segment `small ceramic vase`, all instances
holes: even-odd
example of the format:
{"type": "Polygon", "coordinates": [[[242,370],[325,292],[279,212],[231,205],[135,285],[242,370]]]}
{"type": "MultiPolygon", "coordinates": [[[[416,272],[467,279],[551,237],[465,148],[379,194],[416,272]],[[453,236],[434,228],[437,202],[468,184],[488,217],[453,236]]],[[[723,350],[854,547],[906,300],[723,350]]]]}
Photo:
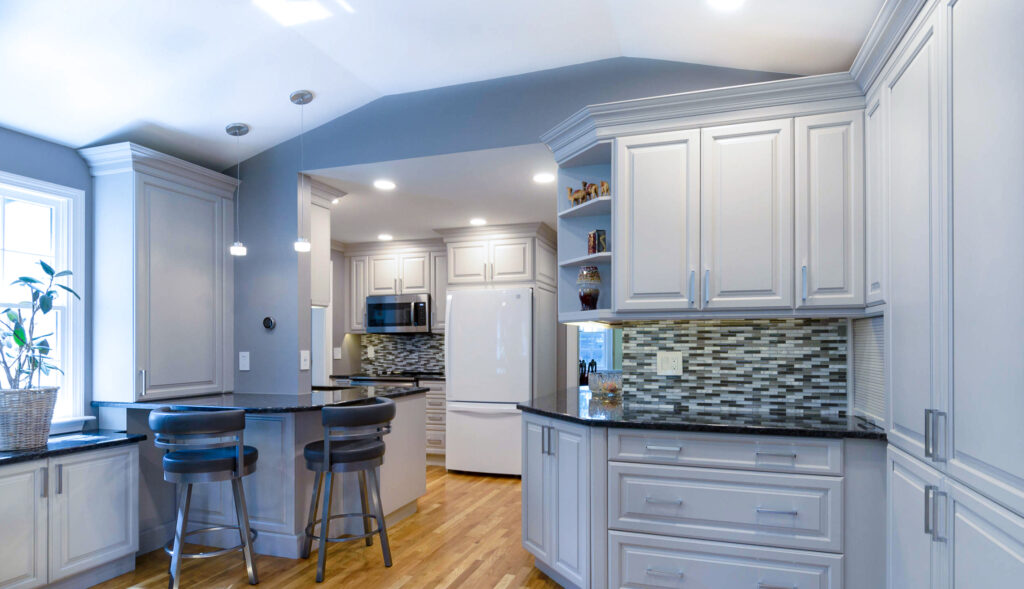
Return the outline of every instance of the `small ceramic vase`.
{"type": "Polygon", "coordinates": [[[581,310],[586,311],[593,310],[597,308],[600,292],[601,277],[596,266],[584,266],[580,268],[577,280],[578,294],[581,306],[581,310]]]}

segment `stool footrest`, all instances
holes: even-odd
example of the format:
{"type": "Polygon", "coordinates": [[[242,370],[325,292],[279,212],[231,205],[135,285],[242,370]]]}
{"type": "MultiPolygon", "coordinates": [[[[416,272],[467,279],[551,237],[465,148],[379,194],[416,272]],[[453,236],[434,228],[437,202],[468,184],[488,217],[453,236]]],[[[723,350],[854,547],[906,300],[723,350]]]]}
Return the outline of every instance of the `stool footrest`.
{"type": "MultiPolygon", "coordinates": [[[[328,543],[342,542],[360,539],[364,539],[379,534],[380,528],[376,527],[369,532],[359,535],[348,535],[336,537],[329,537],[326,539],[328,543]]],[[[320,535],[312,533],[317,525],[322,523],[322,519],[317,519],[305,528],[305,535],[317,541],[321,540],[320,535]]],[[[328,519],[332,520],[342,518],[358,517],[359,518],[374,518],[373,514],[356,513],[341,514],[333,515],[328,519]]]]}
{"type": "MultiPolygon", "coordinates": [[[[182,552],[179,557],[183,559],[193,559],[210,558],[230,553],[241,551],[245,548],[243,543],[235,546],[214,551],[191,553],[182,552]]],[[[184,534],[185,538],[195,534],[224,530],[239,530],[239,526],[211,526],[190,531],[184,534]]],[[[174,537],[164,546],[164,551],[169,555],[173,555],[174,537]]],[[[250,529],[250,542],[253,542],[258,536],[258,531],[254,529],[250,529]]],[[[182,548],[186,545],[183,539],[182,548]]]]}

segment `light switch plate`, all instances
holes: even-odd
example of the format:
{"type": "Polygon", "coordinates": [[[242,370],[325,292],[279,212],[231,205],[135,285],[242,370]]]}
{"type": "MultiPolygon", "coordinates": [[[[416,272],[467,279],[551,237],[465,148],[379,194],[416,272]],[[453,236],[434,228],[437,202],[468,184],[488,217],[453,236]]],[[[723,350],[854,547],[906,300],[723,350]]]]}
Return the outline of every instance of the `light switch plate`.
{"type": "Polygon", "coordinates": [[[250,353],[247,351],[239,351],[239,371],[250,371],[250,353]]]}
{"type": "Polygon", "coordinates": [[[334,347],[333,350],[333,359],[338,360],[342,359],[342,348],[340,347],[334,347]]]}
{"type": "Polygon", "coordinates": [[[309,350],[300,350],[300,370],[310,370],[311,356],[309,350]]]}
{"type": "Polygon", "coordinates": [[[375,346],[371,345],[367,345],[367,356],[370,360],[375,359],[375,346]]]}
{"type": "Polygon", "coordinates": [[[682,352],[667,352],[659,351],[657,354],[657,375],[662,376],[682,376],[682,352]]]}

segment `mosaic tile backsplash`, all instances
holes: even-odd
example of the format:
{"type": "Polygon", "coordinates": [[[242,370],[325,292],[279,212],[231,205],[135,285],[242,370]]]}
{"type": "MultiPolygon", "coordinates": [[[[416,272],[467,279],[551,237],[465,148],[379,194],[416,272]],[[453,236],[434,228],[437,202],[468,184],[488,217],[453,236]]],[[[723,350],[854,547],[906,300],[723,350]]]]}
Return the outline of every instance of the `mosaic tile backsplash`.
{"type": "Polygon", "coordinates": [[[394,371],[444,372],[444,334],[411,334],[407,335],[365,334],[361,337],[361,363],[363,372],[370,374],[379,374],[394,371]],[[369,349],[372,345],[374,349],[374,358],[369,358],[369,349]]]}
{"type": "Polygon", "coordinates": [[[845,414],[847,407],[847,325],[844,319],[746,319],[740,320],[666,321],[641,322],[623,325],[623,400],[625,406],[635,408],[674,408],[676,412],[712,410],[746,412],[800,414],[845,414]],[[679,351],[683,353],[683,376],[657,376],[656,351],[679,351]]]}

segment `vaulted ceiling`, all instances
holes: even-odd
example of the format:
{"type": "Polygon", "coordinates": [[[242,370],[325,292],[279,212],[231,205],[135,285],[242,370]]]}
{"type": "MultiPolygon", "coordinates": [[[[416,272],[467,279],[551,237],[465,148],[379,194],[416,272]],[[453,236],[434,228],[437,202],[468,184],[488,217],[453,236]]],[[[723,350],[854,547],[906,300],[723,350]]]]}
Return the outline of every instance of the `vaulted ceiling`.
{"type": "Polygon", "coordinates": [[[0,125],[74,147],[129,139],[221,169],[235,160],[235,141],[224,133],[224,125],[238,120],[252,125],[252,133],[241,140],[243,159],[299,134],[299,108],[287,101],[291,90],[314,89],[318,98],[304,110],[306,129],[317,126],[382,96],[529,72],[619,56],[652,58],[794,74],[826,73],[848,69],[883,0],[750,0],[733,12],[715,11],[706,0],[517,0],[513,2],[451,0],[1,0],[0,11],[0,125]]]}

